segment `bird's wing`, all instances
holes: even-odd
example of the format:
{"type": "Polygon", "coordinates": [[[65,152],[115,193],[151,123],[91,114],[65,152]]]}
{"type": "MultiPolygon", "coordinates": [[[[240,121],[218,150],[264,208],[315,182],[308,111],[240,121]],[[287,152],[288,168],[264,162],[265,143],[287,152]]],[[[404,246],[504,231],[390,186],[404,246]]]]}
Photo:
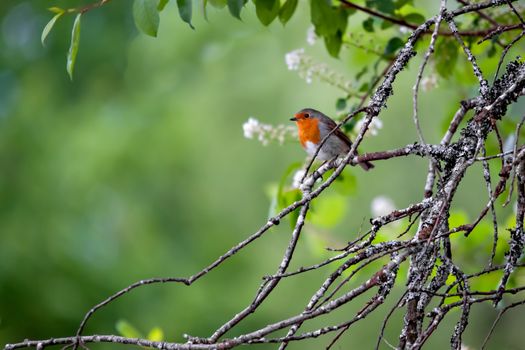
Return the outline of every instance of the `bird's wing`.
{"type": "Polygon", "coordinates": [[[339,128],[335,130],[334,135],[341,139],[346,144],[350,147],[352,146],[352,143],[348,136],[342,131],[339,128]]]}
{"type": "Polygon", "coordinates": [[[350,147],[351,147],[352,143],[348,136],[339,128],[338,129],[337,127],[337,123],[336,123],[331,119],[326,117],[325,121],[328,128],[327,129],[328,133],[329,132],[335,128],[337,128],[334,132],[333,131],[333,135],[337,137],[350,147]]]}

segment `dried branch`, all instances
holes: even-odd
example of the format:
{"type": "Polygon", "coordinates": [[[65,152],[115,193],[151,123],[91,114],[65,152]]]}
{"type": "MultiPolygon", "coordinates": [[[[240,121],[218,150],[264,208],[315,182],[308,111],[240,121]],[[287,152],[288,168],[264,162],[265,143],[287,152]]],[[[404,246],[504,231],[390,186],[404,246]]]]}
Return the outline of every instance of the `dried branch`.
{"type": "MultiPolygon", "coordinates": [[[[485,78],[469,46],[463,40],[464,36],[489,36],[519,28],[523,30],[502,51],[496,77],[507,53],[525,34],[523,19],[510,0],[492,0],[463,6],[453,11],[446,10],[446,0],[441,0],[439,13],[418,26],[347,1],[341,0],[343,4],[387,21],[414,29],[404,46],[374,83],[375,92],[370,91],[362,98],[360,107],[346,117],[331,133],[358,114],[365,113],[362,125],[348,153],[339,159],[325,163],[310,173],[313,160],[308,164],[301,186],[302,197],[265,222],[257,231],[230,249],[202,270],[187,278],[172,277],[147,279],[132,284],[97,304],[86,313],[75,335],[71,337],[6,344],[5,350],[34,347],[40,350],[47,346],[60,345],[76,348],[84,344],[106,342],[169,350],[188,349],[228,349],[247,344],[277,344],[284,350],[291,341],[302,341],[328,334],[336,334],[326,347],[336,345],[353,325],[377,310],[386,301],[396,282],[400,265],[406,262],[409,266],[408,278],[401,297],[388,312],[380,329],[376,349],[384,340],[384,331],[391,316],[398,308],[405,311],[403,326],[400,331],[398,349],[420,349],[452,310],[460,310],[460,316],[450,337],[451,348],[460,349],[463,334],[468,326],[472,305],[479,303],[497,303],[511,295],[522,296],[525,286],[507,288],[508,281],[520,267],[525,240],[523,221],[525,214],[525,147],[518,142],[523,119],[516,125],[514,150],[502,150],[498,121],[505,117],[507,110],[525,91],[525,64],[517,61],[505,65],[505,72],[490,85],[485,78]],[[83,335],[87,323],[97,311],[138,287],[158,283],[177,283],[189,286],[253,243],[295,210],[299,210],[299,215],[279,265],[272,275],[264,277],[251,302],[207,337],[186,336],[186,343],[158,342],[107,335],[83,335]],[[310,204],[328,188],[347,167],[366,161],[381,162],[408,156],[423,157],[429,161],[423,199],[417,200],[407,207],[370,220],[370,227],[341,249],[330,249],[339,252],[312,265],[288,271],[305,224],[310,204]],[[419,126],[418,95],[420,81],[439,35],[455,36],[479,83],[479,95],[461,102],[439,144],[427,144],[419,126]],[[422,37],[431,32],[431,38],[418,71],[412,98],[413,116],[420,143],[413,143],[401,148],[358,154],[357,150],[373,119],[380,115],[393,91],[393,83],[416,54],[415,47],[422,37]],[[302,308],[302,312],[232,338],[225,338],[226,334],[257,311],[279,285],[282,278],[297,277],[319,269],[328,269],[328,275],[302,308]],[[471,274],[465,274],[454,260],[449,236],[458,232],[471,233],[490,211],[493,220],[493,244],[489,266],[471,274]],[[449,216],[455,204],[455,193],[468,169],[477,161],[482,161],[482,172],[489,198],[474,221],[463,223],[457,227],[449,227],[449,216]],[[505,190],[512,173],[511,190],[516,176],[517,200],[516,227],[510,229],[509,251],[503,265],[493,265],[498,237],[498,221],[496,200],[505,190]],[[357,313],[342,322],[299,334],[304,324],[334,312],[365,294],[370,294],[357,313]],[[457,28],[455,18],[469,13],[477,13],[492,25],[487,30],[474,32],[461,31],[457,28]],[[499,6],[509,7],[520,22],[502,27],[489,15],[480,11],[499,6]],[[472,290],[470,286],[473,279],[495,272],[503,272],[500,284],[493,290],[472,290]],[[388,225],[398,222],[405,226],[408,219],[409,225],[395,240],[377,241],[378,233],[388,225]],[[491,133],[498,137],[500,149],[498,154],[486,156],[486,141],[491,133]],[[374,271],[364,283],[357,277],[373,265],[374,271]],[[457,131],[470,110],[473,114],[455,138],[457,131]],[[493,180],[491,172],[492,167],[499,167],[499,179],[493,180]],[[440,31],[440,23],[447,21],[450,31],[440,31]],[[407,232],[417,223],[416,233],[411,238],[407,232]],[[334,172],[323,181],[318,182],[329,170],[334,172]],[[447,304],[451,297],[461,299],[447,304]],[[448,282],[451,275],[456,281],[448,282]],[[399,240],[405,233],[408,238],[399,240]]],[[[500,312],[485,341],[489,340],[498,321],[508,309],[524,304],[525,299],[512,303],[500,312]]],[[[326,140],[328,136],[322,140],[317,152],[326,140]]],[[[509,201],[513,193],[509,190],[509,201]]]]}
{"type": "Polygon", "coordinates": [[[434,26],[435,27],[431,37],[431,40],[422,62],[418,71],[416,81],[413,87],[413,119],[415,124],[419,139],[421,143],[425,144],[424,137],[421,128],[418,116],[418,98],[419,88],[423,74],[425,68],[431,55],[433,54],[435,45],[439,32],[439,28],[444,15],[446,10],[446,0],[441,0],[440,4],[440,8],[438,16],[434,26]]]}

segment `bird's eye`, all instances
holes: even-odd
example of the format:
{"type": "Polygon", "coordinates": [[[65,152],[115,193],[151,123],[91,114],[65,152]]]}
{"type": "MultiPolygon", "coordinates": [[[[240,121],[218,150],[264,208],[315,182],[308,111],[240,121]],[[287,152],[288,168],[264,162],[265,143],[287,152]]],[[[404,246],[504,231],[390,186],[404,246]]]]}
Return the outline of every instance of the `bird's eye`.
{"type": "Polygon", "coordinates": [[[305,113],[304,116],[304,118],[308,118],[311,116],[307,113],[305,113]]]}

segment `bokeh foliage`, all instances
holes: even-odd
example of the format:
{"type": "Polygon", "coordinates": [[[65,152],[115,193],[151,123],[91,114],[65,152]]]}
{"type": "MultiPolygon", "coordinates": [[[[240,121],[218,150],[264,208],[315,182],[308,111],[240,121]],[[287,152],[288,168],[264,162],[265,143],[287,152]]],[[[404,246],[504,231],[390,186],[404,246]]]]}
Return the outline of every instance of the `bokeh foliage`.
{"type": "MultiPolygon", "coordinates": [[[[286,122],[291,114],[308,104],[336,117],[360,102],[357,97],[316,81],[309,85],[285,68],[284,54],[302,45],[311,22],[323,42],[308,49],[318,60],[326,62],[354,83],[356,93],[365,93],[408,34],[382,20],[321,1],[304,2],[292,1],[208,1],[206,22],[199,2],[175,1],[151,4],[151,0],[128,2],[117,0],[83,14],[79,34],[71,34],[77,12],[61,15],[47,35],[45,48],[40,45],[42,29],[55,14],[46,10],[49,1],[2,1],[0,8],[2,30],[0,60],[0,160],[4,174],[0,177],[0,338],[1,342],[72,334],[86,309],[132,281],[153,276],[186,276],[198,270],[265,221],[271,201],[267,194],[283,193],[277,199],[281,206],[294,198],[290,175],[283,177],[289,165],[305,158],[295,142],[265,147],[242,138],[241,125],[250,114],[272,123],[286,122]],[[69,55],[68,71],[75,81],[71,82],[63,70],[69,55]],[[70,44],[80,43],[76,56],[70,44]]],[[[289,225],[281,225],[274,232],[190,289],[179,286],[156,286],[135,292],[96,316],[87,331],[109,334],[124,324],[136,328],[144,335],[160,326],[167,340],[181,340],[181,332],[206,335],[251,300],[261,277],[273,271],[288,239],[289,225]]],[[[366,175],[357,169],[346,170],[340,185],[333,188],[313,210],[296,265],[315,262],[317,256],[328,254],[323,247],[342,244],[356,235],[364,221],[370,217],[370,200],[378,195],[388,195],[401,207],[420,197],[426,166],[424,160],[403,158],[366,175]]],[[[476,89],[470,70],[453,39],[439,39],[434,67],[440,86],[420,97],[424,131],[430,142],[436,142],[455,109],[458,96],[467,97],[476,89]]],[[[394,148],[417,140],[410,116],[410,92],[417,65],[413,63],[396,86],[396,92],[382,118],[385,126],[380,137],[369,137],[362,147],[369,150],[394,148]]],[[[285,281],[273,304],[241,326],[239,331],[248,330],[298,311],[322,275],[308,281],[285,281]]],[[[484,259],[490,246],[491,225],[485,223],[467,239],[458,235],[452,246],[467,267],[484,259]]],[[[414,24],[435,11],[436,4],[415,4],[405,1],[369,1],[361,4],[414,24]]],[[[463,209],[450,219],[459,222],[473,217],[486,200],[482,179],[471,175],[457,194],[463,209]]],[[[374,342],[381,315],[374,316],[349,333],[344,345],[365,347],[374,342]]],[[[484,71],[493,73],[498,60],[496,41],[472,46],[484,71]]],[[[494,339],[505,348],[519,347],[519,342],[506,334],[516,334],[513,326],[523,320],[515,311],[494,339]]],[[[490,326],[493,311],[480,308],[480,316],[467,334],[466,343],[473,342],[490,326]]],[[[508,113],[514,123],[523,113],[523,105],[508,113]]],[[[71,1],[52,2],[57,8],[69,9],[71,1]]],[[[501,219],[502,241],[511,223],[501,219]]],[[[512,208],[504,208],[501,217],[511,217],[512,208]]],[[[497,143],[495,139],[489,152],[497,153],[497,143]]],[[[316,349],[324,342],[312,342],[309,348],[316,349]]],[[[505,247],[503,241],[498,254],[501,259],[505,247]]],[[[510,51],[509,60],[520,50],[510,51]]]]}

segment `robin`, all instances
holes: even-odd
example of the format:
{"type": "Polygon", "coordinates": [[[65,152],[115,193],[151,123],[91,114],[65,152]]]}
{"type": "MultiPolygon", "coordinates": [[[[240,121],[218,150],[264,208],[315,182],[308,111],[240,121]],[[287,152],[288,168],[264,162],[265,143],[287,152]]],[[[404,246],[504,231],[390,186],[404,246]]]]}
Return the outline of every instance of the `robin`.
{"type": "MultiPolygon", "coordinates": [[[[289,119],[295,121],[298,127],[299,140],[302,146],[310,156],[314,155],[318,145],[324,138],[329,133],[334,129],[335,130],[328,138],[321,148],[316,158],[325,161],[346,155],[350,150],[352,143],[348,136],[338,128],[336,129],[337,125],[333,120],[319,111],[309,108],[305,108],[295,114],[294,118],[289,119]]],[[[367,162],[358,163],[364,170],[368,170],[374,167],[373,163],[367,162]]]]}

